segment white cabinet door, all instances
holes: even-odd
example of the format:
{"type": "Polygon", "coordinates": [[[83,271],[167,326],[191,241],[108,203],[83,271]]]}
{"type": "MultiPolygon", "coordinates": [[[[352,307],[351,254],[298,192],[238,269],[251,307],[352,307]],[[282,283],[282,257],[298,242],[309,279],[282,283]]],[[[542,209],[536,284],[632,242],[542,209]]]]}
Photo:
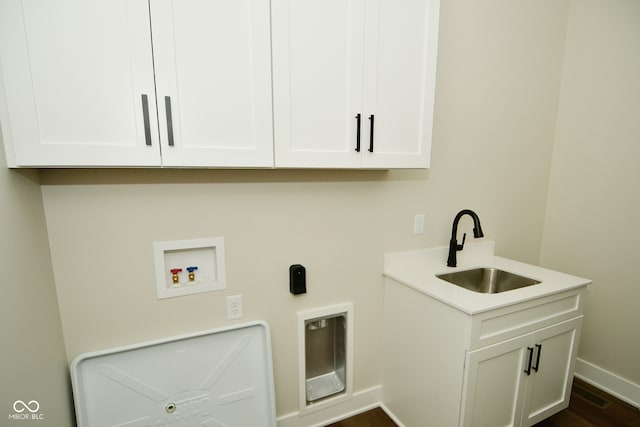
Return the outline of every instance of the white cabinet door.
{"type": "Polygon", "coordinates": [[[467,353],[465,383],[463,387],[463,395],[461,425],[465,427],[474,426],[530,426],[552,415],[568,406],[578,343],[581,328],[582,316],[574,318],[522,336],[467,353]]]}
{"type": "Polygon", "coordinates": [[[528,362],[527,347],[531,339],[530,335],[523,336],[467,353],[465,383],[463,387],[461,426],[468,427],[496,427],[519,426],[522,410],[522,401],[521,397],[525,389],[526,378],[524,372],[528,362]]]}
{"type": "Polygon", "coordinates": [[[268,0],[151,0],[150,4],[162,158],[163,166],[273,167],[273,150],[270,40],[270,13],[268,0]]]}
{"type": "Polygon", "coordinates": [[[439,0],[352,0],[348,1],[272,0],[274,94],[275,154],[276,167],[378,168],[425,168],[429,165],[437,43],[439,0]]]}
{"type": "Polygon", "coordinates": [[[155,106],[154,82],[148,4],[146,0],[116,0],[104,1],[68,0],[2,0],[0,4],[0,116],[5,143],[8,147],[8,163],[12,166],[147,166],[160,164],[155,106]]]}
{"type": "Polygon", "coordinates": [[[582,320],[582,316],[544,329],[536,333],[533,338],[534,348],[534,359],[532,363],[532,371],[527,386],[525,409],[522,425],[530,426],[554,414],[568,406],[571,391],[575,361],[580,334],[582,320]]]}
{"type": "Polygon", "coordinates": [[[362,87],[364,32],[364,0],[272,0],[272,30],[275,151],[275,163],[277,167],[303,167],[358,168],[361,164],[361,154],[356,152],[357,124],[356,114],[360,114],[364,125],[364,115],[362,109],[362,87]]]}
{"type": "MultiPolygon", "coordinates": [[[[374,114],[373,150],[369,144],[362,157],[363,168],[427,168],[430,163],[437,53],[439,0],[375,0],[367,3],[367,18],[364,77],[364,113],[369,117],[374,114]]],[[[367,144],[371,143],[371,126],[367,131],[367,144]]]]}

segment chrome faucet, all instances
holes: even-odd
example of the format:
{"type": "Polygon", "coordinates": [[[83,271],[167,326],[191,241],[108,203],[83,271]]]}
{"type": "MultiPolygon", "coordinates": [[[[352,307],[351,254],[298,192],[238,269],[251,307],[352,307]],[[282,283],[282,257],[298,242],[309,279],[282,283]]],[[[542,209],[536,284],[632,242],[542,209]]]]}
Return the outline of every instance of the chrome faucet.
{"type": "Polygon", "coordinates": [[[449,251],[447,263],[447,266],[452,267],[456,267],[457,263],[456,252],[463,250],[464,244],[466,237],[466,233],[463,234],[462,243],[459,245],[456,240],[458,223],[462,216],[469,215],[472,217],[474,224],[473,233],[475,238],[479,238],[484,237],[479,218],[477,214],[470,210],[466,209],[457,213],[454,219],[452,230],[452,234],[449,247],[449,251]]]}

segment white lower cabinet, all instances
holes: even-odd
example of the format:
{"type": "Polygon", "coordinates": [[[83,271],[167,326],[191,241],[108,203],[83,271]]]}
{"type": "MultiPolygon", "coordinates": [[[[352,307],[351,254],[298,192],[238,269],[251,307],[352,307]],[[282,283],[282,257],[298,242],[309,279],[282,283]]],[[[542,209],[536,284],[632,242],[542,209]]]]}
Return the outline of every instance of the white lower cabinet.
{"type": "Polygon", "coordinates": [[[566,407],[569,399],[578,339],[580,332],[582,315],[544,329],[477,350],[467,352],[461,410],[461,423],[463,427],[480,426],[530,426],[566,407]]]}
{"type": "Polygon", "coordinates": [[[470,315],[391,279],[386,279],[384,324],[383,401],[386,407],[406,427],[433,425],[480,427],[531,426],[568,406],[582,322],[582,288],[551,295],[478,314],[470,315]]]}

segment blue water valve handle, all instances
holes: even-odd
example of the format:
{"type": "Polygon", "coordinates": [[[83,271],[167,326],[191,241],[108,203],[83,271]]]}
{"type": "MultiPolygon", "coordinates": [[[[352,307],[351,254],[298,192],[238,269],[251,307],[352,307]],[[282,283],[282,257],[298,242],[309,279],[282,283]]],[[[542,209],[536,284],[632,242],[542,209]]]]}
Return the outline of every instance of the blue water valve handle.
{"type": "Polygon", "coordinates": [[[198,267],[196,266],[189,266],[191,267],[186,267],[187,272],[188,270],[188,275],[189,281],[194,281],[195,279],[195,275],[194,271],[198,269],[198,267]]]}

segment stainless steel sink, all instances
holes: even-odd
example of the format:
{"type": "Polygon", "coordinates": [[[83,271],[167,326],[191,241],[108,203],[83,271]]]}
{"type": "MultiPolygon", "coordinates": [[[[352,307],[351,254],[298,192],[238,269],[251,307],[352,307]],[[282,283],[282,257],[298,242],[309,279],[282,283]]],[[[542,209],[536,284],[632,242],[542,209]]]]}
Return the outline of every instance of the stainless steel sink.
{"type": "Polygon", "coordinates": [[[456,285],[475,292],[484,293],[499,293],[529,286],[541,283],[540,281],[494,268],[476,268],[474,269],[466,270],[449,273],[437,274],[436,277],[456,285]]]}

